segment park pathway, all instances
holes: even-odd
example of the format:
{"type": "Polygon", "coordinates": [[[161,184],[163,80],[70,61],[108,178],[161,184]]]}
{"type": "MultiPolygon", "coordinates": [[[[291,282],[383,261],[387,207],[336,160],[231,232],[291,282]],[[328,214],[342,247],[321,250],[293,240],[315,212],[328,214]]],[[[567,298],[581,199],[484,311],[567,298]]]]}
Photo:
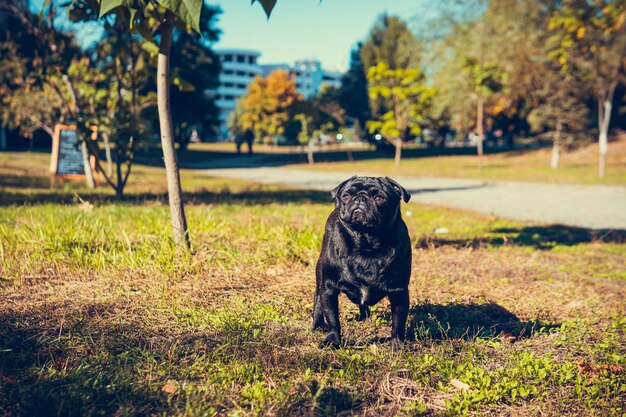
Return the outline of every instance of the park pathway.
{"type": "MultiPolygon", "coordinates": [[[[396,176],[393,177],[412,194],[411,202],[417,202],[466,209],[507,218],[536,221],[595,229],[626,229],[626,187],[612,186],[593,186],[490,181],[463,179],[396,176]]],[[[351,175],[343,172],[325,172],[286,168],[264,167],[240,168],[208,169],[202,171],[210,176],[236,178],[267,184],[283,184],[301,188],[329,191],[351,175]]]]}

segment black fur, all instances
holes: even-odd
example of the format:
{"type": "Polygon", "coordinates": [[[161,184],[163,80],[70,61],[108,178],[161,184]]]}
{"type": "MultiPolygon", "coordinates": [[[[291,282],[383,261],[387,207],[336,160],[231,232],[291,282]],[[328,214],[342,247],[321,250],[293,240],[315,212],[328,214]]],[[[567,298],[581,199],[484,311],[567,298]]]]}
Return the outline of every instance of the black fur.
{"type": "Polygon", "coordinates": [[[339,292],[345,293],[352,302],[359,305],[360,311],[359,319],[363,320],[370,315],[369,307],[377,303],[384,297],[389,297],[392,310],[392,342],[404,342],[409,305],[408,287],[411,273],[411,246],[407,228],[401,216],[400,208],[401,200],[408,202],[411,196],[403,187],[389,178],[355,176],[343,182],[330,192],[336,206],[327,221],[323,238],[321,253],[316,266],[316,288],[314,300],[313,328],[325,330],[329,332],[322,344],[337,347],[342,343],[338,307],[339,292]]]}

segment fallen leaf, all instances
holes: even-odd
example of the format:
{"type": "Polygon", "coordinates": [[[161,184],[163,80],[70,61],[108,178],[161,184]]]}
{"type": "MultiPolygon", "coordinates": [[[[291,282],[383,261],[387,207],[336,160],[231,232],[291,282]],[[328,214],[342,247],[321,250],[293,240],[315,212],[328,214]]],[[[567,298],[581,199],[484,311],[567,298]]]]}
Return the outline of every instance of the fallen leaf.
{"type": "Polygon", "coordinates": [[[179,390],[179,385],[177,381],[173,380],[168,380],[164,386],[162,387],[162,391],[166,393],[166,394],[173,395],[177,394],[179,390]]]}
{"type": "Polygon", "coordinates": [[[466,391],[470,389],[470,386],[467,384],[463,382],[458,379],[452,379],[451,381],[450,379],[450,384],[454,386],[457,389],[462,391],[466,391]]]}

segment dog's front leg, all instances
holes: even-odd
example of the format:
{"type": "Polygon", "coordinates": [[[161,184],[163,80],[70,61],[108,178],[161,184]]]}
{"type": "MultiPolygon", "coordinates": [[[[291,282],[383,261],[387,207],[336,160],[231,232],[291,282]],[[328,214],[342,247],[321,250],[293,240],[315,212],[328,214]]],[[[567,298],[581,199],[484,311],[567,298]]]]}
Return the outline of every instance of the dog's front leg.
{"type": "Polygon", "coordinates": [[[338,348],[341,342],[341,333],[339,317],[338,302],[339,290],[334,288],[323,288],[320,292],[319,296],[320,296],[319,300],[324,318],[329,330],[328,334],[320,346],[322,347],[330,345],[335,348],[338,348]]]}
{"type": "Polygon", "coordinates": [[[320,295],[318,290],[315,291],[314,300],[313,323],[313,330],[321,330],[325,331],[329,329],[328,328],[324,319],[320,298],[320,295]]]}
{"type": "Polygon", "coordinates": [[[398,292],[393,293],[389,296],[392,312],[392,343],[404,342],[405,339],[406,323],[408,317],[409,305],[409,296],[408,289],[398,292]]]}

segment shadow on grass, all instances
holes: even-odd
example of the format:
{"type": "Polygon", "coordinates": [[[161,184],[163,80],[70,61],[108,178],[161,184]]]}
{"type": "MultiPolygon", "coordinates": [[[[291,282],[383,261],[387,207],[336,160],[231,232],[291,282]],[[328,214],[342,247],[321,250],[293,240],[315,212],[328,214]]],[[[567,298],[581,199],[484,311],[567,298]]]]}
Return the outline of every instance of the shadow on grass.
{"type": "Polygon", "coordinates": [[[483,247],[520,246],[526,246],[541,250],[548,250],[558,246],[573,246],[578,244],[595,242],[608,243],[626,243],[626,230],[596,230],[570,226],[558,225],[550,225],[546,226],[530,226],[515,228],[498,228],[491,231],[488,236],[482,236],[465,239],[448,239],[444,237],[428,236],[419,238],[415,246],[420,249],[434,249],[440,247],[449,246],[459,249],[477,249],[483,247]]]}
{"type": "Polygon", "coordinates": [[[107,306],[93,305],[76,314],[76,321],[67,323],[58,329],[41,324],[26,327],[25,323],[39,323],[45,311],[32,310],[24,314],[0,314],[0,410],[4,410],[3,416],[67,416],[144,415],[150,411],[166,406],[167,398],[155,389],[150,389],[148,384],[137,383],[138,374],[134,365],[146,360],[144,350],[148,344],[148,337],[131,324],[109,324],[105,330],[92,328],[90,321],[98,322],[101,314],[105,314],[107,306]]]}
{"type": "MultiPolygon", "coordinates": [[[[177,151],[181,168],[211,169],[216,168],[239,168],[304,164],[308,163],[307,151],[290,148],[276,148],[274,152],[255,152],[254,155],[242,154],[236,154],[234,144],[232,151],[224,150],[220,151],[189,148],[183,151],[177,151]]],[[[359,161],[378,159],[393,159],[395,148],[390,144],[389,146],[381,146],[377,149],[317,149],[314,153],[314,159],[316,163],[359,161]]],[[[403,160],[444,156],[463,156],[476,154],[476,147],[452,147],[442,148],[438,147],[422,148],[415,148],[411,147],[403,149],[402,154],[403,160]]],[[[151,148],[136,155],[136,163],[149,166],[163,166],[162,154],[160,148],[151,148]]],[[[484,152],[488,154],[505,153],[510,152],[521,153],[530,151],[517,148],[487,146],[484,152]]]]}
{"type": "MultiPolygon", "coordinates": [[[[327,203],[331,201],[329,192],[309,190],[295,190],[267,190],[234,192],[228,191],[218,192],[204,191],[183,193],[183,198],[186,204],[240,204],[249,205],[283,203],[327,203]]],[[[4,192],[0,194],[0,206],[21,205],[64,204],[73,204],[78,202],[77,194],[61,191],[52,191],[44,193],[24,193],[4,192]]],[[[80,199],[96,204],[135,204],[158,203],[167,204],[167,193],[138,193],[128,194],[122,202],[110,194],[90,193],[84,193],[80,192],[80,199]]]]}
{"type": "Polygon", "coordinates": [[[49,177],[37,176],[17,175],[3,174],[0,177],[0,187],[26,188],[43,189],[49,189],[50,185],[50,181],[49,177]]]}
{"type": "Polygon", "coordinates": [[[421,341],[467,340],[503,336],[512,341],[518,339],[532,337],[537,331],[544,331],[561,326],[557,324],[543,323],[537,320],[526,322],[521,321],[517,316],[498,304],[492,302],[484,304],[451,304],[447,305],[426,303],[412,307],[409,316],[407,339],[421,341]]]}

